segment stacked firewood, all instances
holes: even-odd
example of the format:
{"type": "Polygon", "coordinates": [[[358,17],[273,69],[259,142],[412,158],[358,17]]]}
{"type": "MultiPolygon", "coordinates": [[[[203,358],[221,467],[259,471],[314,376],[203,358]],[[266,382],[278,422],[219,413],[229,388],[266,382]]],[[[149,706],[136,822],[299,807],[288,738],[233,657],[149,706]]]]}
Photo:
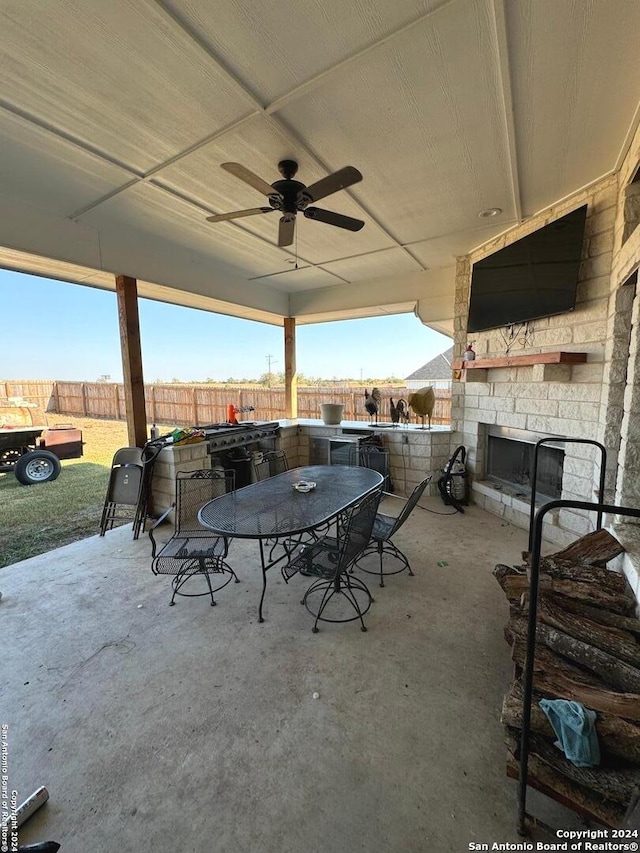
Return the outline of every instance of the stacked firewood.
{"type": "MultiPolygon", "coordinates": [[[[608,562],[624,550],[614,537],[602,529],[541,560],[534,668],[528,783],[588,818],[610,827],[619,827],[640,783],[640,621],[634,615],[637,603],[623,575],[605,568],[608,562]],[[574,700],[597,712],[596,728],[601,752],[601,765],[591,768],[576,768],[554,744],[556,738],[548,719],[537,703],[543,698],[574,700]]],[[[508,732],[507,775],[517,779],[519,772],[519,745],[522,723],[522,673],[525,665],[526,649],[529,577],[528,555],[524,554],[525,563],[517,568],[498,564],[493,572],[510,603],[510,617],[504,634],[512,650],[515,678],[503,702],[502,721],[508,732]]]]}

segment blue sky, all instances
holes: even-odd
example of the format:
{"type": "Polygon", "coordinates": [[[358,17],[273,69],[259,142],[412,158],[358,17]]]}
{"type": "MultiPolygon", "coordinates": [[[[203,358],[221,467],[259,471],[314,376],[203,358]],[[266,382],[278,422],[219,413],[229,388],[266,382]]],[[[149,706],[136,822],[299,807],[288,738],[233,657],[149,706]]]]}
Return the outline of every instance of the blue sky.
{"type": "MultiPolygon", "coordinates": [[[[94,381],[105,373],[114,381],[122,381],[122,373],[116,298],[113,292],[0,270],[0,299],[3,321],[0,354],[0,379],[30,379],[37,378],[94,381]]],[[[267,356],[272,355],[271,368],[274,373],[284,371],[283,328],[141,299],[139,306],[145,381],[202,381],[206,379],[257,378],[268,370],[267,356]]],[[[413,315],[397,315],[388,317],[300,326],[297,330],[297,362],[299,373],[327,378],[406,376],[452,344],[449,339],[423,326],[413,315]]]]}

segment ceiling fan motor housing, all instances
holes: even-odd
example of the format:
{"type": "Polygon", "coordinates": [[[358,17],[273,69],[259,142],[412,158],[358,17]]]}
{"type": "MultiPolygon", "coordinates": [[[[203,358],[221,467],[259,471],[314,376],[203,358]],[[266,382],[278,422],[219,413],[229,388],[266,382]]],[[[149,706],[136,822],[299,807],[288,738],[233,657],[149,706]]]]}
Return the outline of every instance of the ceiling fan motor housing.
{"type": "Polygon", "coordinates": [[[300,205],[300,200],[302,197],[302,191],[306,189],[306,185],[302,184],[301,182],[289,179],[276,181],[271,185],[278,195],[269,196],[269,203],[276,209],[295,214],[297,210],[304,209],[300,205]]]}

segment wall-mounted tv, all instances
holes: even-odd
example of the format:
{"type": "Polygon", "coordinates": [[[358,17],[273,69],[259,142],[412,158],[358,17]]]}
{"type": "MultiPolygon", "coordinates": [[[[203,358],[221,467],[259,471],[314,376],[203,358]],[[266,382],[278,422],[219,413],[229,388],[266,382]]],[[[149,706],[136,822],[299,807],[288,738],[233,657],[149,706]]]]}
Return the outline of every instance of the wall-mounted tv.
{"type": "Polygon", "coordinates": [[[531,320],[574,310],[579,268],[582,256],[587,205],[585,205],[480,261],[473,265],[469,313],[467,331],[471,333],[531,320]]]}

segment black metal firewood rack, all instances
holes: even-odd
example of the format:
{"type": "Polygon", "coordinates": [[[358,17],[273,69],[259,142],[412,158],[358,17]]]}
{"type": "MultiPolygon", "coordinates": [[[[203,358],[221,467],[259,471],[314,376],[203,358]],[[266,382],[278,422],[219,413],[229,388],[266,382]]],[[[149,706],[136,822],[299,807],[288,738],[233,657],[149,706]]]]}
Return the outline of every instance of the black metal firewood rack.
{"type": "MultiPolygon", "coordinates": [[[[531,712],[533,688],[533,677],[536,642],[536,632],[542,533],[544,517],[549,512],[555,509],[577,509],[597,513],[598,530],[602,525],[603,514],[607,514],[640,518],[640,509],[602,503],[602,496],[604,485],[604,468],[606,456],[603,446],[589,440],[566,440],[599,445],[603,452],[600,489],[600,500],[596,502],[557,499],[544,504],[533,517],[530,530],[529,545],[531,565],[529,587],[529,605],[527,623],[526,657],[523,680],[522,728],[519,754],[520,768],[518,786],[518,817],[517,830],[519,835],[526,836],[528,832],[526,825],[526,806],[528,771],[528,762],[530,747],[531,712]]],[[[531,506],[535,499],[535,480],[531,506]]],[[[537,444],[545,443],[545,439],[537,444]]]]}
{"type": "MultiPolygon", "coordinates": [[[[597,447],[601,452],[598,502],[602,503],[604,499],[605,480],[607,457],[606,448],[600,443],[592,439],[551,437],[546,437],[539,440],[535,445],[531,475],[531,491],[530,514],[528,549],[531,553],[534,531],[534,519],[536,511],[537,479],[537,475],[539,451],[542,446],[556,443],[567,444],[585,444],[597,447]]],[[[596,525],[597,530],[601,529],[603,513],[598,510],[596,525]]]]}

